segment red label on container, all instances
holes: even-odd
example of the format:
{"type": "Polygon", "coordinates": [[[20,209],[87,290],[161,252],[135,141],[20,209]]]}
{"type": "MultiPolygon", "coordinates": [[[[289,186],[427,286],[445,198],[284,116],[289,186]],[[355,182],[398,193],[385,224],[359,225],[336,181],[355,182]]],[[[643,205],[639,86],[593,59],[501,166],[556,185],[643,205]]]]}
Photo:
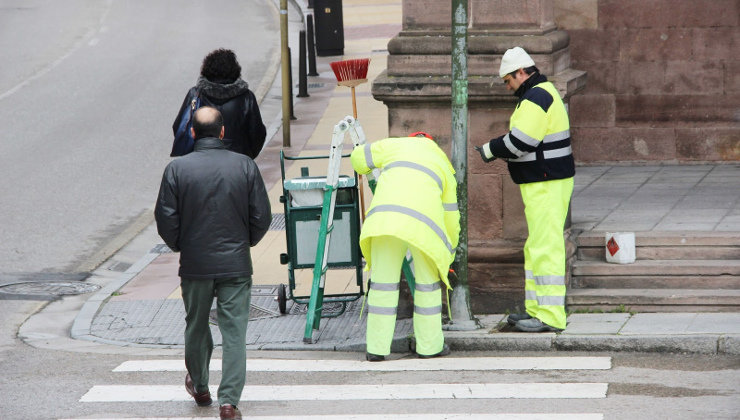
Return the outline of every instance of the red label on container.
{"type": "Polygon", "coordinates": [[[607,249],[612,257],[613,256],[620,250],[618,249],[620,249],[617,243],[614,238],[615,237],[611,237],[607,243],[607,249]]]}

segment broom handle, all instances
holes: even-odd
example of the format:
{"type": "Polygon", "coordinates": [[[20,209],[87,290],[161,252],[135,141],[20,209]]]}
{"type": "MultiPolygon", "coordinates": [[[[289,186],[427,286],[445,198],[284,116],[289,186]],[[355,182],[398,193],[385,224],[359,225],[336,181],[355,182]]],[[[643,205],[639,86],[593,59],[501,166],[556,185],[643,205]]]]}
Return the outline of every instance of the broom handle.
{"type": "MultiPolygon", "coordinates": [[[[365,219],[365,214],[364,193],[363,176],[359,175],[358,179],[359,181],[360,207],[361,223],[364,223],[365,219]]],[[[353,110],[353,117],[357,120],[357,112],[355,91],[355,87],[351,85],[351,91],[353,110]]]]}
{"type": "Polygon", "coordinates": [[[353,107],[353,116],[356,120],[357,118],[357,110],[356,101],[355,90],[355,86],[351,86],[352,105],[353,107]]]}

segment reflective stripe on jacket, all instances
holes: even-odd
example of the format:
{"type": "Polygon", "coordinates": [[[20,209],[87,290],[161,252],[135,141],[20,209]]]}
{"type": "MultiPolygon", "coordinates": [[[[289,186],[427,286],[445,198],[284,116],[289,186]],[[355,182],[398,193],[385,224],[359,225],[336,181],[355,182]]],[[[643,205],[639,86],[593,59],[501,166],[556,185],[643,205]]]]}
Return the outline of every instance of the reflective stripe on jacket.
{"type": "Polygon", "coordinates": [[[370,249],[372,237],[391,235],[414,245],[427,255],[437,266],[440,277],[446,284],[449,267],[453,260],[458,243],[460,229],[459,220],[460,216],[457,206],[455,171],[446,155],[433,141],[426,138],[410,137],[406,138],[389,138],[355,148],[351,155],[351,161],[356,173],[366,174],[377,168],[382,170],[360,236],[360,245],[368,267],[372,265],[370,249]]]}
{"type": "Polygon", "coordinates": [[[534,73],[528,82],[533,85],[524,91],[510,120],[510,132],[503,136],[491,140],[488,145],[493,156],[508,160],[508,168],[514,183],[521,184],[573,177],[576,172],[571,147],[569,122],[567,112],[561,98],[554,85],[541,75],[534,73]]]}

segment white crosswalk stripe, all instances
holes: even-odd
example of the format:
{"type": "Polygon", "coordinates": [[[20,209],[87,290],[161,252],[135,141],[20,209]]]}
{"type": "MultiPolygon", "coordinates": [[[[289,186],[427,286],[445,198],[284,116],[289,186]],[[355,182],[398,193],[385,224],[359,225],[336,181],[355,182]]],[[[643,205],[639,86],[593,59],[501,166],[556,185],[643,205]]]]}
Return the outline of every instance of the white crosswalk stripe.
{"type": "MultiPolygon", "coordinates": [[[[516,413],[476,414],[466,414],[401,414],[393,415],[393,420],[603,420],[604,416],[602,414],[590,413],[561,413],[557,414],[547,413],[526,414],[516,413]]],[[[249,416],[249,420],[388,420],[389,415],[320,415],[282,416],[249,416]]],[[[126,418],[126,420],[203,420],[218,419],[215,417],[169,417],[165,418],[126,418]]],[[[87,418],[84,420],[117,420],[113,418],[99,418],[93,419],[87,418]]],[[[59,419],[62,420],[75,420],[73,419],[59,419]]]]}
{"type": "MultiPolygon", "coordinates": [[[[396,400],[419,399],[497,399],[501,398],[520,399],[584,398],[589,399],[606,397],[607,383],[517,383],[495,384],[429,384],[425,383],[422,387],[417,384],[338,385],[245,386],[240,401],[324,401],[347,400],[396,400]]],[[[81,398],[80,402],[175,401],[187,401],[191,399],[182,386],[114,385],[97,385],[81,398]]]]}
{"type": "MultiPolygon", "coordinates": [[[[607,370],[611,368],[611,358],[607,357],[478,357],[474,358],[405,359],[397,360],[381,363],[370,363],[365,361],[347,360],[247,359],[247,370],[257,372],[319,372],[390,371],[463,371],[512,370],[607,370]]],[[[122,363],[113,372],[148,371],[185,371],[185,364],[183,360],[133,360],[122,363]]],[[[221,371],[221,359],[212,359],[210,366],[211,371],[221,371]]]]}
{"type": "MultiPolygon", "coordinates": [[[[549,400],[558,399],[589,400],[606,398],[609,384],[601,382],[533,382],[479,383],[424,383],[412,383],[331,385],[315,384],[275,385],[246,385],[240,400],[252,404],[268,403],[351,401],[453,400],[480,399],[536,399],[549,400]]],[[[247,359],[247,370],[251,372],[367,372],[502,371],[603,370],[611,369],[611,357],[484,357],[424,359],[403,359],[376,363],[354,360],[247,359]]],[[[601,413],[519,413],[473,414],[452,413],[444,414],[358,414],[349,415],[256,416],[251,418],[266,420],[319,419],[348,419],[365,420],[391,418],[415,420],[461,419],[566,420],[589,420],[604,419],[601,413]]],[[[188,402],[192,400],[182,385],[95,385],[78,400],[84,403],[188,402]]],[[[128,360],[115,368],[113,372],[185,372],[184,360],[128,360]]],[[[215,359],[211,361],[211,371],[221,370],[221,360],[215,359]]],[[[218,389],[217,384],[212,384],[210,389],[218,389]]]]}

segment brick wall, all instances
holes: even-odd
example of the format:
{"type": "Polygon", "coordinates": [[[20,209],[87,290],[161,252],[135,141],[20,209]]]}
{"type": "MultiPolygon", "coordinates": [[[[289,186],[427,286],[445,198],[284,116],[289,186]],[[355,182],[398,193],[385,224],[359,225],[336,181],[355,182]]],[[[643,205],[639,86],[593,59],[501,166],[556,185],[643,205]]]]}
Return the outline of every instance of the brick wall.
{"type": "Polygon", "coordinates": [[[588,79],[585,90],[571,98],[570,107],[574,152],[579,163],[618,162],[653,162],[686,163],[712,161],[740,161],[740,0],[554,0],[556,24],[570,34],[571,67],[587,71],[588,79]]]}

